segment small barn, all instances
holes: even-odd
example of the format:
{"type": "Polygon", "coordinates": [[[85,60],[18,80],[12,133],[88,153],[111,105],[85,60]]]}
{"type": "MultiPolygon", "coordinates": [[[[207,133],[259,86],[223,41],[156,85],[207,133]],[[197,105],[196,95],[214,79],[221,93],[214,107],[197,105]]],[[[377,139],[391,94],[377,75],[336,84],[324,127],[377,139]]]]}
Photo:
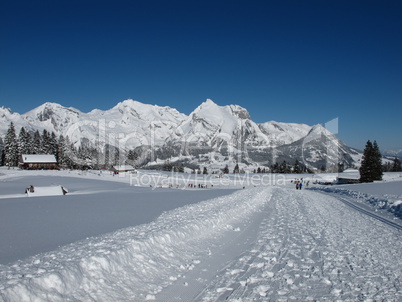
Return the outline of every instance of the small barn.
{"type": "Polygon", "coordinates": [[[115,173],[128,172],[135,173],[136,171],[136,170],[133,166],[129,165],[116,165],[118,166],[113,166],[111,169],[111,171],[115,173]]]}
{"type": "Polygon", "coordinates": [[[33,170],[41,170],[46,169],[44,170],[58,169],[57,162],[57,161],[54,155],[46,154],[22,154],[20,158],[20,161],[19,166],[24,169],[33,170]]]}

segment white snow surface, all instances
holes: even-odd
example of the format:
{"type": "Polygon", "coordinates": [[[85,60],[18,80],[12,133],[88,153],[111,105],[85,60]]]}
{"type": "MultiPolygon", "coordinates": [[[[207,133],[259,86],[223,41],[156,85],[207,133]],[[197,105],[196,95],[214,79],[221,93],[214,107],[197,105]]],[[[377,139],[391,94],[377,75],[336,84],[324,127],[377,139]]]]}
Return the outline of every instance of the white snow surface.
{"type": "MultiPolygon", "coordinates": [[[[397,228],[346,205],[337,197],[310,190],[295,190],[289,182],[293,175],[283,184],[248,186],[231,194],[197,202],[191,202],[164,212],[150,221],[123,228],[83,239],[0,267],[0,301],[225,301],[400,301],[402,297],[402,268],[399,264],[402,253],[402,231],[397,228]]],[[[166,203],[172,202],[187,190],[127,186],[127,178],[90,174],[86,175],[59,171],[65,177],[57,180],[77,179],[85,185],[92,184],[90,188],[70,192],[83,203],[92,196],[101,203],[115,194],[116,198],[108,201],[120,206],[118,199],[128,198],[129,193],[145,198],[162,191],[166,203]],[[96,193],[94,189],[103,190],[105,194],[96,193]]],[[[31,181],[36,178],[43,182],[55,178],[42,172],[30,173],[23,171],[0,170],[0,194],[14,192],[6,188],[13,182],[31,181]]],[[[394,194],[399,194],[402,182],[394,175],[392,182],[381,182],[394,194]]],[[[21,197],[0,199],[0,207],[5,205],[1,201],[21,203],[21,213],[26,205],[21,197]]],[[[33,204],[49,205],[46,199],[28,199],[33,204]]],[[[218,191],[219,185],[214,190],[204,189],[192,191],[202,194],[218,191]]],[[[228,186],[236,187],[233,176],[228,186]]],[[[22,219],[19,223],[29,225],[29,220],[22,219]]],[[[149,204],[152,209],[162,204],[149,204]]],[[[11,237],[14,230],[8,229],[11,237]]],[[[70,202],[63,197],[63,203],[70,202]]]]}

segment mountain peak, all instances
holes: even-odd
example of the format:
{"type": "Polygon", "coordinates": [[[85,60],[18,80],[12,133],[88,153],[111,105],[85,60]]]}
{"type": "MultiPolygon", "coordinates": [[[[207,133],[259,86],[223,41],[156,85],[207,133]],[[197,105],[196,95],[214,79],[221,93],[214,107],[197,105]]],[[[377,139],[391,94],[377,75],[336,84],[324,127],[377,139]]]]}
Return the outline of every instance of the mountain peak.
{"type": "Polygon", "coordinates": [[[248,110],[238,105],[230,105],[226,106],[228,110],[229,110],[231,114],[236,116],[241,119],[246,119],[250,120],[251,118],[250,114],[249,114],[248,110]]]}
{"type": "Polygon", "coordinates": [[[202,102],[205,104],[212,105],[217,105],[214,101],[208,98],[207,97],[206,101],[202,102]]]}
{"type": "Polygon", "coordinates": [[[4,106],[1,106],[0,109],[0,111],[7,112],[8,114],[12,114],[13,113],[11,109],[4,106]]]}
{"type": "Polygon", "coordinates": [[[322,124],[316,124],[318,125],[314,125],[309,132],[308,135],[323,135],[328,136],[333,135],[330,131],[325,128],[322,124]]]}
{"type": "Polygon", "coordinates": [[[127,99],[123,101],[116,104],[113,108],[129,107],[133,107],[133,106],[141,104],[141,105],[145,105],[141,103],[132,99],[127,99]]]}
{"type": "Polygon", "coordinates": [[[219,105],[218,105],[210,99],[207,99],[207,100],[200,104],[195,111],[198,111],[204,109],[220,107],[219,105]]]}

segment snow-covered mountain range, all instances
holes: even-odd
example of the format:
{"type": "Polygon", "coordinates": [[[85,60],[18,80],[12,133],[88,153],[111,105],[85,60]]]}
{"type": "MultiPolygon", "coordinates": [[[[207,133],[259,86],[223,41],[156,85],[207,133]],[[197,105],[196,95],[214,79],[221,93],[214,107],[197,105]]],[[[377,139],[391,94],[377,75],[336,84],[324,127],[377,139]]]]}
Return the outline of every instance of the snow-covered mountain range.
{"type": "Polygon", "coordinates": [[[60,135],[68,136],[71,142],[78,147],[84,138],[95,146],[103,148],[107,144],[119,148],[123,154],[132,149],[147,156],[142,156],[139,164],[154,165],[166,161],[185,161],[210,167],[239,162],[245,166],[268,165],[285,160],[292,164],[296,158],[307,166],[316,167],[334,165],[339,161],[348,167],[358,164],[358,160],[361,156],[358,152],[348,147],[321,125],[310,126],[303,124],[273,122],[255,123],[246,109],[236,105],[220,106],[208,99],[199,106],[188,116],[172,108],[145,104],[130,99],[119,103],[114,107],[105,111],[95,109],[88,113],[84,113],[77,109],[64,107],[56,103],[46,103],[24,114],[14,113],[8,108],[0,107],[0,137],[4,138],[10,122],[14,123],[17,133],[22,126],[28,131],[45,130],[60,135]]]}

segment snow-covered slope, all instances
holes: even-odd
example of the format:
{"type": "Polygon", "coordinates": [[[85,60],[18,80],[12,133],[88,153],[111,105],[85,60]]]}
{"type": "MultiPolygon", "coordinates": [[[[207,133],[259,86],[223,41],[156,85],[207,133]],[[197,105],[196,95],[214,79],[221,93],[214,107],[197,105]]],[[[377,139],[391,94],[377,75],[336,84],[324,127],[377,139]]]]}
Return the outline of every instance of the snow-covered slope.
{"type": "Polygon", "coordinates": [[[111,109],[103,111],[96,109],[86,114],[77,109],[64,107],[56,103],[46,103],[22,115],[3,107],[0,108],[0,138],[4,137],[10,123],[13,122],[18,133],[21,127],[25,127],[28,131],[45,130],[69,137],[74,146],[80,146],[84,140],[102,150],[105,145],[110,145],[124,151],[141,148],[141,163],[144,164],[152,160],[151,152],[155,153],[154,159],[164,160],[169,159],[181,160],[185,157],[197,165],[200,155],[213,154],[221,162],[243,162],[247,165],[270,165],[279,157],[286,158],[291,162],[298,157],[307,155],[309,164],[316,166],[321,163],[328,150],[335,150],[331,157],[339,157],[336,152],[342,152],[342,159],[347,158],[347,167],[352,165],[354,152],[346,146],[320,125],[312,127],[304,124],[282,123],[272,121],[260,124],[253,122],[247,109],[237,105],[220,106],[208,99],[199,106],[188,116],[172,108],[145,104],[130,99],[119,103],[111,109]]]}
{"type": "Polygon", "coordinates": [[[307,135],[310,130],[311,130],[311,126],[303,124],[289,123],[283,123],[272,121],[264,123],[259,125],[262,132],[269,137],[270,141],[272,142],[272,146],[278,146],[291,143],[300,139],[307,135]]]}
{"type": "Polygon", "coordinates": [[[202,142],[213,148],[218,147],[224,142],[231,144],[235,148],[245,144],[248,146],[274,147],[293,142],[305,136],[312,127],[300,124],[289,124],[273,122],[258,124],[252,121],[250,115],[246,109],[236,105],[219,106],[209,99],[195,109],[176,131],[173,140],[177,141],[196,142],[202,142]]]}
{"type": "Polygon", "coordinates": [[[348,147],[334,135],[321,125],[317,125],[313,126],[306,136],[290,144],[282,145],[276,149],[276,156],[281,157],[281,160],[285,160],[288,162],[292,162],[297,158],[303,162],[308,167],[319,167],[323,166],[327,168],[333,167],[334,171],[337,168],[338,164],[342,164],[346,167],[351,167],[354,163],[353,156],[357,156],[358,152],[348,147]]]}

